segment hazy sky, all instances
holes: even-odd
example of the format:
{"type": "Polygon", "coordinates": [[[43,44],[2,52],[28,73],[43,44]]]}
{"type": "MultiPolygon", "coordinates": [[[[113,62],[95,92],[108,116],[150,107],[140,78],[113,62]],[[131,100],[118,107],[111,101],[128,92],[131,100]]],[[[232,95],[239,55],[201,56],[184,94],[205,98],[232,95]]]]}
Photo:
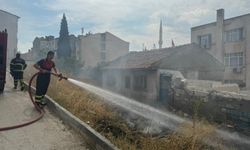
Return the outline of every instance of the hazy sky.
{"type": "Polygon", "coordinates": [[[250,13],[250,0],[177,0],[0,0],[0,9],[8,11],[21,17],[19,20],[18,45],[18,51],[25,52],[32,47],[32,43],[35,37],[39,37],[48,35],[59,36],[60,22],[61,22],[62,14],[65,13],[67,18],[68,23],[69,33],[77,35],[81,34],[81,29],[83,26],[86,32],[90,31],[93,33],[108,31],[118,36],[126,41],[130,42],[130,50],[142,50],[142,42],[146,45],[148,49],[152,49],[154,42],[158,47],[159,27],[160,18],[163,20],[163,46],[166,47],[171,45],[171,39],[173,39],[176,45],[184,44],[190,42],[190,27],[216,21],[216,10],[220,8],[225,8],[225,18],[228,18],[248,13],[250,13]]]}

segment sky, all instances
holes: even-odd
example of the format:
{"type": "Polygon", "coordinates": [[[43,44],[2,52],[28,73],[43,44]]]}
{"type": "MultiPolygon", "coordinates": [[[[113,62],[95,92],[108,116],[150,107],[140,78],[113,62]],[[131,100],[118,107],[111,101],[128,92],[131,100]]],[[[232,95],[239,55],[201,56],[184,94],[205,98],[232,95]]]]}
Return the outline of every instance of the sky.
{"type": "Polygon", "coordinates": [[[250,0],[225,0],[221,1],[215,0],[0,0],[0,9],[14,14],[20,17],[18,24],[18,51],[25,52],[32,48],[32,43],[35,37],[39,37],[51,35],[57,37],[59,36],[60,24],[63,14],[65,12],[68,23],[69,34],[77,35],[81,34],[81,28],[84,28],[85,33],[90,31],[91,33],[110,32],[124,40],[130,42],[130,51],[141,51],[144,45],[148,49],[152,49],[154,44],[158,47],[160,19],[163,23],[163,47],[167,47],[171,46],[172,38],[176,46],[179,45],[190,43],[190,28],[196,26],[216,21],[216,9],[225,8],[225,18],[229,18],[245,14],[250,13],[250,0]]]}

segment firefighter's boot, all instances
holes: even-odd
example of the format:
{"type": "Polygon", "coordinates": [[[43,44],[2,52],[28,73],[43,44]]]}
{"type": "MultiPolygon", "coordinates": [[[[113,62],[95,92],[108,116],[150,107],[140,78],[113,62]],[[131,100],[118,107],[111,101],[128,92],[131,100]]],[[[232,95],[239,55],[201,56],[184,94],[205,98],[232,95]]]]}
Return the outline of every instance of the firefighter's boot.
{"type": "Polygon", "coordinates": [[[25,88],[25,86],[23,80],[20,80],[21,90],[22,92],[25,88]]]}
{"type": "Polygon", "coordinates": [[[35,101],[36,105],[40,107],[40,108],[44,108],[42,106],[42,102],[43,96],[36,95],[35,97],[35,101]]]}
{"type": "Polygon", "coordinates": [[[14,80],[14,89],[17,89],[18,81],[19,80],[14,80]]]}

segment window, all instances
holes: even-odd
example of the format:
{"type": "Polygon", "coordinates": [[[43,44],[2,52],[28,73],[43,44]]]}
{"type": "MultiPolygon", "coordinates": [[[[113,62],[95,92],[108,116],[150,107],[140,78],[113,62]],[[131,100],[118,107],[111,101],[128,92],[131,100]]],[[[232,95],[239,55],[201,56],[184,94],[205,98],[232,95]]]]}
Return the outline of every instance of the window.
{"type": "Polygon", "coordinates": [[[101,41],[105,42],[106,38],[106,37],[105,33],[102,33],[101,36],[101,41]]]}
{"type": "Polygon", "coordinates": [[[108,86],[113,87],[116,85],[116,78],[114,76],[110,75],[109,77],[108,75],[107,81],[108,82],[106,82],[108,86]]]}
{"type": "Polygon", "coordinates": [[[101,51],[105,51],[106,49],[106,35],[105,34],[101,34],[101,40],[100,44],[101,48],[101,51]]]}
{"type": "Polygon", "coordinates": [[[106,53],[105,52],[101,52],[100,54],[101,60],[102,61],[104,62],[106,59],[106,53]]]}
{"type": "Polygon", "coordinates": [[[106,43],[105,42],[101,42],[101,51],[105,51],[106,49],[106,43]]]}
{"type": "Polygon", "coordinates": [[[145,90],[147,87],[147,77],[144,75],[140,75],[138,76],[134,76],[134,89],[139,90],[145,90]]]}
{"type": "Polygon", "coordinates": [[[231,30],[225,32],[224,36],[225,42],[234,42],[239,41],[243,39],[243,28],[240,28],[231,30]]]}
{"type": "Polygon", "coordinates": [[[199,44],[201,48],[207,48],[207,49],[211,47],[211,34],[207,34],[207,35],[198,36],[199,44]]]}
{"type": "Polygon", "coordinates": [[[125,88],[129,89],[130,88],[130,84],[131,80],[130,81],[130,76],[126,76],[125,79],[125,88]]]}
{"type": "Polygon", "coordinates": [[[225,66],[230,67],[239,67],[243,66],[243,52],[238,52],[240,53],[225,53],[224,60],[224,62],[225,66]]]}

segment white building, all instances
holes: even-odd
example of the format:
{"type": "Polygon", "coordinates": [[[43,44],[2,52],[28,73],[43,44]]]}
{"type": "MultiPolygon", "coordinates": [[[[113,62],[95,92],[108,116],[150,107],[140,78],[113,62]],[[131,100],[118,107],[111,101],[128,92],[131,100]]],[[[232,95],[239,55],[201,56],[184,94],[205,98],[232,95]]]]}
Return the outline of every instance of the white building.
{"type": "Polygon", "coordinates": [[[7,29],[8,36],[7,53],[7,62],[9,63],[12,58],[14,58],[17,51],[17,45],[18,41],[17,37],[18,29],[18,19],[21,18],[15,15],[10,13],[3,10],[0,10],[0,31],[7,29]]]}
{"type": "Polygon", "coordinates": [[[43,37],[39,37],[41,38],[36,37],[33,42],[33,46],[30,53],[32,53],[33,57],[33,59],[40,59],[46,57],[48,51],[55,51],[57,48],[57,42],[58,40],[52,36],[47,36],[43,37]]]}
{"type": "MultiPolygon", "coordinates": [[[[91,34],[89,33],[85,35],[80,35],[76,38],[73,34],[69,36],[70,41],[71,53],[71,57],[76,59],[83,63],[85,68],[86,67],[93,67],[97,66],[98,63],[108,62],[113,60],[129,52],[129,42],[127,42],[112,34],[108,32],[104,32],[106,33],[101,33],[91,34]]],[[[47,52],[51,50],[52,51],[56,51],[58,47],[58,38],[54,38],[54,36],[47,36],[43,37],[38,38],[37,36],[33,42],[33,46],[31,50],[28,55],[33,57],[33,59],[39,59],[45,57],[47,52]]]]}
{"type": "Polygon", "coordinates": [[[98,63],[107,62],[111,61],[129,52],[129,42],[127,42],[112,34],[108,32],[104,33],[88,34],[84,36],[82,35],[78,36],[79,44],[80,45],[76,51],[76,52],[80,54],[80,60],[85,63],[84,64],[85,67],[93,67],[97,65],[98,63]]]}
{"type": "MultiPolygon", "coordinates": [[[[51,36],[40,37],[36,37],[33,42],[33,46],[30,52],[28,52],[33,58],[34,59],[39,59],[45,57],[48,51],[57,51],[58,47],[58,44],[59,38],[54,38],[56,37],[49,35],[51,36]]],[[[78,49],[79,45],[78,38],[73,35],[69,35],[70,45],[71,51],[71,55],[72,57],[77,59],[78,60],[80,59],[79,52],[77,53],[76,49],[78,49]]]]}
{"type": "Polygon", "coordinates": [[[250,90],[250,14],[247,14],[227,19],[224,19],[224,9],[218,9],[217,12],[217,18],[216,22],[209,23],[191,28],[191,41],[200,45],[200,47],[204,48],[215,57],[219,60],[224,63],[225,67],[224,80],[225,83],[238,83],[241,87],[245,87],[250,90]]]}

